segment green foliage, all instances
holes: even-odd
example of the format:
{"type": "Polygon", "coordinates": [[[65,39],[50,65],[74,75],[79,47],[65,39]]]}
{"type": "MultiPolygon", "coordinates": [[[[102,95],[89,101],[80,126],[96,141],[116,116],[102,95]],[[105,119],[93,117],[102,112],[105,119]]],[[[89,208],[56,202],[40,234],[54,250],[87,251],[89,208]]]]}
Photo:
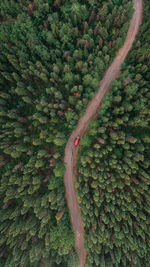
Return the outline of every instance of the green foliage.
{"type": "Polygon", "coordinates": [[[57,164],[54,169],[55,178],[56,177],[63,177],[64,176],[65,168],[63,164],[61,163],[57,163],[57,164]]]}
{"type": "MultiPolygon", "coordinates": [[[[1,89],[0,96],[0,197],[1,201],[0,218],[0,265],[7,267],[26,267],[75,266],[79,264],[75,253],[73,235],[64,195],[63,177],[65,169],[63,164],[64,148],[70,134],[75,127],[89,100],[93,97],[95,92],[99,87],[99,82],[103,76],[105,71],[113,59],[118,48],[124,41],[132,11],[131,4],[123,1],[117,2],[117,9],[112,1],[65,1],[61,0],[49,1],[38,0],[29,1],[2,0],[0,4],[0,85],[1,89]],[[65,209],[64,215],[57,222],[57,214],[65,209]]],[[[85,136],[80,144],[89,149],[97,132],[97,124],[92,124],[90,130],[90,139],[85,136]]],[[[148,175],[144,168],[150,163],[137,153],[134,164],[126,159],[125,166],[132,163],[132,169],[136,170],[138,163],[142,161],[144,165],[140,175],[148,175]]],[[[97,173],[94,167],[101,162],[95,150],[96,163],[91,163],[93,177],[92,188],[97,188],[97,173]]],[[[135,77],[134,88],[128,88],[128,97],[134,96],[138,88],[137,83],[143,82],[139,71],[135,77]]],[[[140,106],[143,110],[142,116],[147,116],[148,110],[144,111],[145,99],[141,99],[135,106],[135,110],[140,106]]],[[[89,261],[98,266],[100,258],[95,252],[89,261]]],[[[89,158],[82,157],[82,169],[91,159],[91,154],[89,150],[89,158]]],[[[126,111],[131,110],[131,105],[122,101],[122,105],[126,111]]],[[[137,138],[136,143],[131,139],[124,145],[140,145],[137,138]]],[[[102,126],[98,129],[104,133],[102,140],[106,139],[106,127],[102,126]]],[[[103,150],[103,155],[107,155],[111,148],[111,144],[108,148],[103,150]]],[[[92,218],[89,200],[85,204],[92,218]]],[[[84,171],[87,181],[90,174],[88,169],[84,171]]],[[[94,194],[94,198],[99,206],[99,195],[94,194]]],[[[132,124],[141,125],[139,120],[133,120],[132,124]]],[[[148,70],[147,66],[142,66],[143,74],[148,70]]],[[[84,194],[90,191],[89,186],[85,187],[84,194]]],[[[91,239],[96,245],[97,239],[93,235],[91,239]]],[[[94,212],[98,218],[99,210],[95,208],[94,212]]],[[[102,145],[98,143],[95,147],[97,151],[102,145]]],[[[143,211],[141,211],[140,218],[145,219],[143,211]]],[[[110,159],[110,165],[114,163],[114,159],[110,159]]],[[[97,246],[97,251],[101,251],[101,247],[97,246]]],[[[134,213],[132,205],[129,209],[134,213]]],[[[147,190],[142,185],[142,191],[147,190]]],[[[101,175],[100,180],[106,178],[101,175]]],[[[122,149],[117,155],[123,153],[122,149]]],[[[123,187],[120,182],[118,187],[123,187]]],[[[108,221],[104,216],[103,220],[108,221]]],[[[121,103],[117,101],[117,106],[121,103]]],[[[142,127],[147,126],[147,122],[142,127]]]]}
{"type": "MultiPolygon", "coordinates": [[[[122,67],[122,72],[118,80],[113,82],[111,88],[111,92],[105,97],[97,118],[92,124],[90,123],[89,128],[86,134],[83,138],[83,143],[78,155],[78,174],[77,185],[78,196],[81,200],[80,205],[82,213],[82,218],[85,229],[85,244],[88,252],[85,266],[110,266],[114,267],[118,266],[149,266],[149,257],[150,249],[149,234],[150,230],[149,223],[150,199],[150,152],[149,140],[150,132],[149,128],[150,116],[149,96],[148,92],[150,88],[148,81],[149,73],[147,66],[149,66],[148,34],[150,22],[149,17],[149,8],[148,1],[145,1],[145,12],[144,21],[141,27],[137,42],[134,45],[122,67]],[[90,146],[83,145],[90,141],[90,146]]],[[[114,3],[119,5],[119,0],[114,3]]],[[[115,14],[116,9],[112,10],[115,14]]]]}

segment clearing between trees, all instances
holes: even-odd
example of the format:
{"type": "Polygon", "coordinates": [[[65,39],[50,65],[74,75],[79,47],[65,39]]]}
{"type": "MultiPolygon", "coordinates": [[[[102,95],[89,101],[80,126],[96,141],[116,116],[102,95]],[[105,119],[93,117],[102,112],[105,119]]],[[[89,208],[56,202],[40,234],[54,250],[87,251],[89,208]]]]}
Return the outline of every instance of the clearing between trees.
{"type": "Polygon", "coordinates": [[[66,193],[66,197],[75,236],[75,247],[77,251],[80,261],[79,267],[83,267],[85,262],[86,256],[86,252],[84,249],[84,229],[82,223],[80,210],[78,204],[74,183],[75,179],[75,173],[76,157],[77,149],[74,145],[74,140],[78,134],[81,138],[87,130],[89,122],[96,117],[98,111],[102,103],[102,100],[104,96],[108,91],[111,84],[113,80],[117,79],[120,74],[121,65],[124,61],[126,56],[131,48],[137,34],[139,30],[140,25],[142,21],[142,16],[143,6],[142,0],[133,0],[134,8],[135,10],[131,20],[130,25],[125,42],[122,48],[118,52],[115,59],[106,72],[103,79],[101,80],[99,89],[92,100],[89,103],[86,109],[86,111],[82,118],[81,117],[76,128],[72,133],[66,145],[65,152],[64,162],[65,162],[66,169],[64,177],[64,181],[66,193]]]}

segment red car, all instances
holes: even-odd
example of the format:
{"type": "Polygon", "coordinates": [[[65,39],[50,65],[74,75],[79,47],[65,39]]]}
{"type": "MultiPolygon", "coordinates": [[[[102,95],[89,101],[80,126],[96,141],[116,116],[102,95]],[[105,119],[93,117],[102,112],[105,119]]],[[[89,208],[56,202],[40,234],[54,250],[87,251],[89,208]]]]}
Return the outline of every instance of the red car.
{"type": "Polygon", "coordinates": [[[74,145],[77,146],[79,144],[80,136],[78,136],[75,138],[74,145]]]}

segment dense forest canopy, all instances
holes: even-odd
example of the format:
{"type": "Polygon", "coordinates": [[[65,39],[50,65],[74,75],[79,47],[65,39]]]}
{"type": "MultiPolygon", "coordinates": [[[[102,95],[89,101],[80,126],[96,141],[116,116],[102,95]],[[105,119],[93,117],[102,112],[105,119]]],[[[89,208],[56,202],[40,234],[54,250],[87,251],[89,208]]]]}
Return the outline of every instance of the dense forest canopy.
{"type": "Polygon", "coordinates": [[[150,63],[149,36],[150,22],[149,17],[150,5],[145,1],[143,24],[142,25],[136,41],[126,60],[122,67],[122,72],[118,80],[113,82],[110,91],[105,97],[97,119],[90,123],[88,131],[81,141],[81,149],[78,156],[78,178],[76,184],[76,188],[78,188],[78,197],[82,212],[82,218],[86,233],[85,240],[88,251],[86,266],[134,266],[139,267],[145,266],[150,267],[150,244],[149,240],[150,230],[150,128],[150,83],[149,85],[150,73],[149,69],[150,63]]]}
{"type": "MultiPolygon", "coordinates": [[[[61,266],[76,267],[78,263],[78,258],[74,248],[74,238],[65,197],[63,178],[65,167],[63,163],[64,149],[67,141],[79,118],[83,115],[87,104],[99,87],[99,82],[121,46],[125,39],[131,17],[133,12],[132,1],[100,1],[52,0],[46,1],[2,0],[0,4],[0,177],[0,267],[50,267],[61,266]]],[[[149,127],[149,85],[148,81],[150,77],[149,68],[149,16],[150,8],[149,3],[145,0],[145,10],[144,21],[138,38],[122,69],[122,73],[119,79],[112,84],[111,91],[106,97],[97,119],[90,125],[89,130],[81,142],[81,150],[78,156],[79,163],[77,184],[85,232],[85,241],[88,253],[86,266],[144,266],[149,267],[149,200],[149,151],[148,147],[150,142],[149,127]]]]}

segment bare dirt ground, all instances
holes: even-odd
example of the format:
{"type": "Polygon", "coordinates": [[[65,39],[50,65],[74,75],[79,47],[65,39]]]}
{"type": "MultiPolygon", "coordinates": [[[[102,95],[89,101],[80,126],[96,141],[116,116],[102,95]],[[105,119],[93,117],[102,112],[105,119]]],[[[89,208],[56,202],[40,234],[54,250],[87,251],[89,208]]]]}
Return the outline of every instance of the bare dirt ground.
{"type": "Polygon", "coordinates": [[[86,256],[86,252],[84,248],[84,229],[82,223],[80,210],[78,204],[75,188],[74,186],[75,176],[74,167],[75,169],[75,160],[77,149],[74,145],[74,140],[77,135],[82,137],[86,131],[88,127],[89,122],[96,116],[102,102],[103,97],[108,91],[112,81],[118,78],[120,74],[120,68],[128,52],[131,48],[139,29],[142,19],[142,12],[143,8],[142,4],[142,0],[133,0],[135,10],[133,16],[131,20],[130,25],[125,42],[122,48],[118,52],[116,57],[111,65],[106,72],[103,79],[101,80],[99,89],[92,100],[89,103],[86,109],[86,111],[82,118],[80,118],[78,124],[76,128],[72,133],[68,141],[65,149],[65,153],[64,162],[66,166],[66,171],[64,177],[64,181],[66,193],[66,197],[70,214],[72,224],[74,232],[75,238],[75,247],[80,259],[80,263],[79,267],[84,267],[85,260],[86,256]]]}

